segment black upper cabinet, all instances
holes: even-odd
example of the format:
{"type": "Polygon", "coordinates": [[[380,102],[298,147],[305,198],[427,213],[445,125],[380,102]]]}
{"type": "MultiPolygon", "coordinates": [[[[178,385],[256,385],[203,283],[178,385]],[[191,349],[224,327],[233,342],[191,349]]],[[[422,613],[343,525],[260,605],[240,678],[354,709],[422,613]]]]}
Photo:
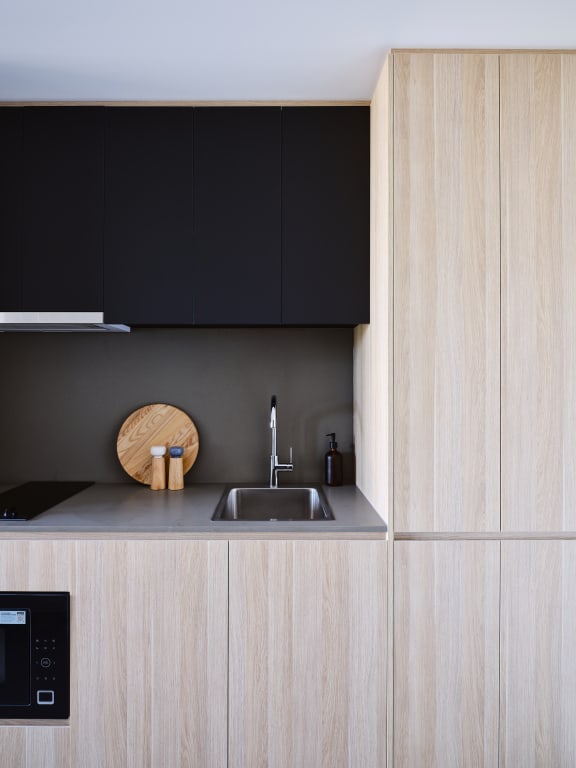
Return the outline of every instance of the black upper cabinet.
{"type": "Polygon", "coordinates": [[[190,108],[107,108],[106,136],[105,320],[132,324],[261,325],[351,325],[369,321],[369,108],[190,108]]]}
{"type": "Polygon", "coordinates": [[[104,322],[138,325],[350,325],[369,321],[369,107],[6,107],[0,109],[0,311],[104,311],[104,322]]]}
{"type": "Polygon", "coordinates": [[[106,322],[164,325],[192,324],[194,320],[194,293],[193,256],[194,222],[193,218],[194,160],[193,156],[194,110],[186,107],[132,108],[115,107],[106,109],[106,180],[104,308],[106,322]]]}
{"type": "Polygon", "coordinates": [[[369,322],[369,245],[370,233],[369,210],[370,181],[369,173],[370,120],[368,107],[295,107],[283,109],[283,161],[282,204],[283,219],[282,296],[282,320],[284,324],[311,325],[352,325],[369,322]]]}
{"type": "Polygon", "coordinates": [[[252,325],[272,325],[281,323],[281,110],[277,108],[235,108],[199,108],[195,109],[196,145],[195,209],[196,232],[194,261],[195,265],[195,324],[252,325]]]}
{"type": "Polygon", "coordinates": [[[17,108],[1,108],[0,113],[0,311],[22,311],[22,282],[20,208],[21,204],[21,175],[20,168],[22,149],[22,110],[17,108]]]}
{"type": "Polygon", "coordinates": [[[24,149],[22,210],[23,306],[23,311],[102,311],[102,271],[103,251],[102,222],[104,197],[103,108],[70,108],[42,107],[23,109],[23,145],[24,149]]]}
{"type": "Polygon", "coordinates": [[[103,108],[86,108],[29,107],[25,108],[3,108],[2,113],[2,164],[7,163],[7,178],[12,190],[6,188],[6,179],[1,183],[2,217],[2,308],[16,311],[102,311],[102,269],[103,253],[102,224],[104,193],[103,108]],[[11,149],[13,156],[7,159],[6,152],[11,149]]]}

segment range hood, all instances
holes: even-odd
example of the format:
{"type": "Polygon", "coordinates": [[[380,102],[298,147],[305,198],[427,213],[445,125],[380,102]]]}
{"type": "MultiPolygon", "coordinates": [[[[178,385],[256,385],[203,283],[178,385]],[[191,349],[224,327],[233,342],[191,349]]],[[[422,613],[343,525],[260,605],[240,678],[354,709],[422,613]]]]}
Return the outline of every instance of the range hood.
{"type": "Polygon", "coordinates": [[[116,324],[104,324],[103,319],[103,313],[99,312],[0,312],[0,332],[130,332],[130,326],[116,324]]]}

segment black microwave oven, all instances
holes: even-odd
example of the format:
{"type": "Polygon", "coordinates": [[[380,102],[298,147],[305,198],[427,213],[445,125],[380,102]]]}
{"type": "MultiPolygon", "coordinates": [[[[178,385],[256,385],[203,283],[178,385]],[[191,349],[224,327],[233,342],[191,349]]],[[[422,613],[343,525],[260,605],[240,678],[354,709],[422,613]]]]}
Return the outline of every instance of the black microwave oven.
{"type": "Polygon", "coordinates": [[[69,592],[0,592],[0,717],[9,719],[68,718],[70,706],[70,668],[69,635],[70,596],[69,592]]]}

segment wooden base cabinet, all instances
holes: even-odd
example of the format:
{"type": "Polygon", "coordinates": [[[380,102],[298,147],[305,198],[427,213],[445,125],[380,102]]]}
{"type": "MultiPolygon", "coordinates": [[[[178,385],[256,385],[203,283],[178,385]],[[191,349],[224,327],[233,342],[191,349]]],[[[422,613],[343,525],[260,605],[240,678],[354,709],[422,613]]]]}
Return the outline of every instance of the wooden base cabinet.
{"type": "Polygon", "coordinates": [[[502,541],[502,623],[500,707],[501,711],[500,764],[503,768],[529,768],[575,766],[576,762],[576,620],[575,599],[576,571],[576,540],[555,541],[502,541]]]}
{"type": "Polygon", "coordinates": [[[0,765],[12,768],[272,768],[386,768],[386,542],[357,540],[241,541],[4,540],[0,542],[0,589],[5,590],[63,590],[71,592],[71,709],[69,721],[0,721],[0,765]]]}
{"type": "Polygon", "coordinates": [[[386,659],[386,541],[230,541],[230,567],[229,768],[345,768],[380,768],[386,764],[385,672],[386,659]]]}
{"type": "Polygon", "coordinates": [[[574,586],[576,582],[576,540],[494,540],[486,541],[403,541],[395,542],[394,655],[394,768],[417,768],[475,766],[510,768],[559,768],[576,765],[575,699],[576,679],[576,612],[574,608],[574,586]]]}
{"type": "Polygon", "coordinates": [[[222,768],[226,767],[227,657],[227,541],[85,541],[4,541],[0,543],[0,583],[3,590],[66,590],[71,592],[71,711],[69,721],[47,725],[0,725],[0,763],[10,768],[190,768],[222,768]]]}
{"type": "Polygon", "coordinates": [[[460,768],[467,766],[494,768],[498,763],[499,542],[495,541],[401,541],[394,544],[394,768],[460,768]]]}

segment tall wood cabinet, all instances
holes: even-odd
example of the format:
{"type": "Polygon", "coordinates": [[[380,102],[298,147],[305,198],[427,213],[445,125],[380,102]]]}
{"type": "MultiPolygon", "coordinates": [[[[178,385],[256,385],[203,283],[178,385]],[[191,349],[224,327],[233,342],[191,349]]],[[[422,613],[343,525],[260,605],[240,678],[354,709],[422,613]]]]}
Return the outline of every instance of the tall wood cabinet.
{"type": "Polygon", "coordinates": [[[522,531],[576,531],[576,55],[544,54],[502,55],[501,61],[502,288],[502,529],[522,531]]]}
{"type": "Polygon", "coordinates": [[[394,449],[394,522],[396,531],[574,531],[576,527],[576,352],[576,171],[576,56],[568,54],[421,54],[394,55],[394,449]]]}
{"type": "Polygon", "coordinates": [[[394,210],[394,522],[396,530],[422,531],[479,531],[499,528],[499,264],[498,55],[439,54],[395,54],[394,59],[394,171],[393,182],[394,210]]]}
{"type": "Polygon", "coordinates": [[[575,53],[405,53],[393,54],[394,439],[393,533],[394,543],[394,765],[399,766],[459,765],[510,766],[572,765],[576,758],[576,742],[571,729],[576,662],[571,591],[576,581],[576,71],[575,53]]]}

